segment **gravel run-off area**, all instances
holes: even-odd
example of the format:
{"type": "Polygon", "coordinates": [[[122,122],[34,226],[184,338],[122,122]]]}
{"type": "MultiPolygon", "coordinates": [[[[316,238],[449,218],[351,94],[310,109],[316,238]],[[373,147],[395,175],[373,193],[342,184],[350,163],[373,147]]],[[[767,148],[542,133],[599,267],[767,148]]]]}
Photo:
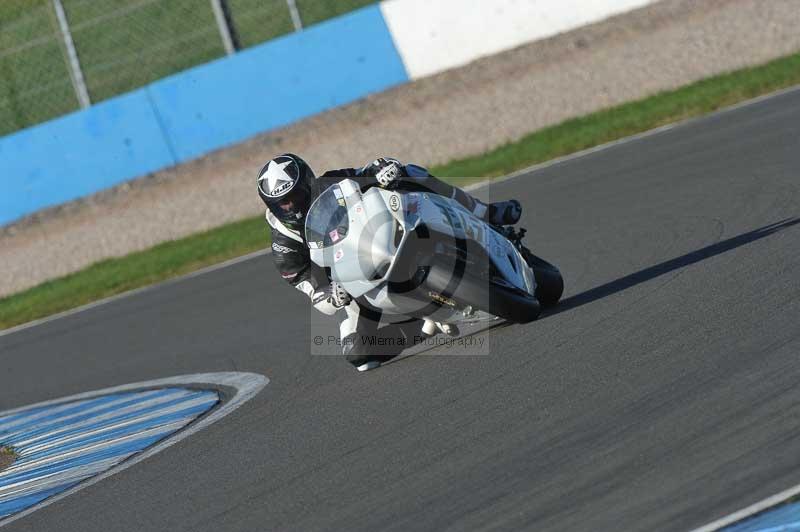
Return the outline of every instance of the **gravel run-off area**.
{"type": "Polygon", "coordinates": [[[255,190],[255,176],[266,159],[288,150],[303,155],[318,172],[327,168],[362,164],[381,154],[429,165],[483,152],[546,126],[720,73],[757,64],[800,50],[800,0],[664,0],[653,5],[594,25],[475,62],[467,66],[382,93],[208,155],[190,163],[146,176],[86,199],[43,211],[0,230],[0,297],[77,270],[101,259],[117,256],[264,212],[255,190]]]}

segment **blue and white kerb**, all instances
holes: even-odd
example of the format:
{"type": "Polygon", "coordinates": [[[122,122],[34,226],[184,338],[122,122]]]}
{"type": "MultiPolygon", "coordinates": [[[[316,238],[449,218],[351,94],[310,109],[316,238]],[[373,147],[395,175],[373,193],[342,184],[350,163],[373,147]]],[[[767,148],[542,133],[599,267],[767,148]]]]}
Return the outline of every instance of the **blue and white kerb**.
{"type": "Polygon", "coordinates": [[[184,427],[217,405],[220,399],[216,391],[175,388],[111,394],[79,401],[31,408],[0,417],[0,446],[11,447],[19,457],[12,465],[0,474],[0,519],[25,509],[84,480],[108,469],[184,427]]]}
{"type": "Polygon", "coordinates": [[[36,404],[0,413],[0,446],[11,447],[17,454],[16,462],[0,473],[0,527],[12,522],[135,465],[220,420],[254,397],[269,381],[265,376],[253,373],[222,372],[178,376],[112,387],[36,404]]]}

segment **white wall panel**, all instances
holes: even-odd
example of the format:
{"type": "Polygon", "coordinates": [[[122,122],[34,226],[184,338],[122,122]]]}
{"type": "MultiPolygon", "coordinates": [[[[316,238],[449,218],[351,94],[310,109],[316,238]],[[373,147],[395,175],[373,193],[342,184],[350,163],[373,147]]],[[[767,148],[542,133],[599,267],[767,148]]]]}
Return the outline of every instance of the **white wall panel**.
{"type": "Polygon", "coordinates": [[[589,24],[629,10],[653,3],[658,0],[385,0],[380,7],[410,76],[414,79],[433,74],[465,64],[477,58],[493,54],[533,41],[545,38],[589,24]]]}

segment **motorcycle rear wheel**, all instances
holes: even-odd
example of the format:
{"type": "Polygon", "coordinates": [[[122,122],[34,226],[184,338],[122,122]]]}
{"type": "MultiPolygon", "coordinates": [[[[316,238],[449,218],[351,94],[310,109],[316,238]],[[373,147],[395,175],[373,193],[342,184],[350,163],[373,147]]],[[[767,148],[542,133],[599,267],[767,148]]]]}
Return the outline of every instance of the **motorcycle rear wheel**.
{"type": "Polygon", "coordinates": [[[485,311],[493,315],[514,323],[528,323],[537,319],[541,313],[542,307],[537,298],[519,289],[500,282],[475,276],[465,271],[457,278],[457,282],[453,283],[453,269],[445,267],[438,267],[434,265],[431,269],[425,281],[426,289],[458,302],[458,306],[462,308],[468,306],[485,311]]]}
{"type": "Polygon", "coordinates": [[[564,284],[563,278],[558,268],[528,251],[525,255],[526,260],[533,270],[537,286],[536,292],[536,296],[542,306],[546,308],[555,306],[563,296],[564,284]]]}

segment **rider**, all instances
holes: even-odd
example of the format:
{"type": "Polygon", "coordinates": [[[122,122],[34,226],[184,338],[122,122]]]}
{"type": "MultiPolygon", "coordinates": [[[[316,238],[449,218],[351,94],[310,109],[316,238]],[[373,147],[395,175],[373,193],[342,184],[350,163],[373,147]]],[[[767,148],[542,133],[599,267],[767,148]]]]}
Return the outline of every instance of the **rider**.
{"type": "MultiPolygon", "coordinates": [[[[387,352],[385,346],[380,354],[371,352],[369,339],[379,332],[384,337],[410,336],[409,327],[400,325],[378,329],[381,313],[354,301],[339,284],[330,280],[322,269],[311,262],[304,232],[305,217],[315,198],[330,186],[346,178],[355,180],[363,189],[374,186],[425,191],[452,198],[480,218],[493,225],[511,225],[517,223],[521,215],[521,204],[515,200],[486,204],[457,187],[448,184],[432,176],[424,168],[414,165],[404,165],[392,158],[380,158],[360,169],[350,168],[328,171],[318,178],[304,160],[294,154],[284,154],[269,161],[260,171],[257,180],[259,195],[267,206],[266,219],[271,228],[273,257],[278,270],[283,278],[308,296],[316,309],[330,316],[343,308],[347,316],[340,322],[340,338],[347,360],[360,371],[374,368],[387,359],[400,354],[387,352]]],[[[439,325],[441,331],[453,335],[454,329],[439,325]]],[[[420,322],[410,322],[418,332],[420,322]]]]}

